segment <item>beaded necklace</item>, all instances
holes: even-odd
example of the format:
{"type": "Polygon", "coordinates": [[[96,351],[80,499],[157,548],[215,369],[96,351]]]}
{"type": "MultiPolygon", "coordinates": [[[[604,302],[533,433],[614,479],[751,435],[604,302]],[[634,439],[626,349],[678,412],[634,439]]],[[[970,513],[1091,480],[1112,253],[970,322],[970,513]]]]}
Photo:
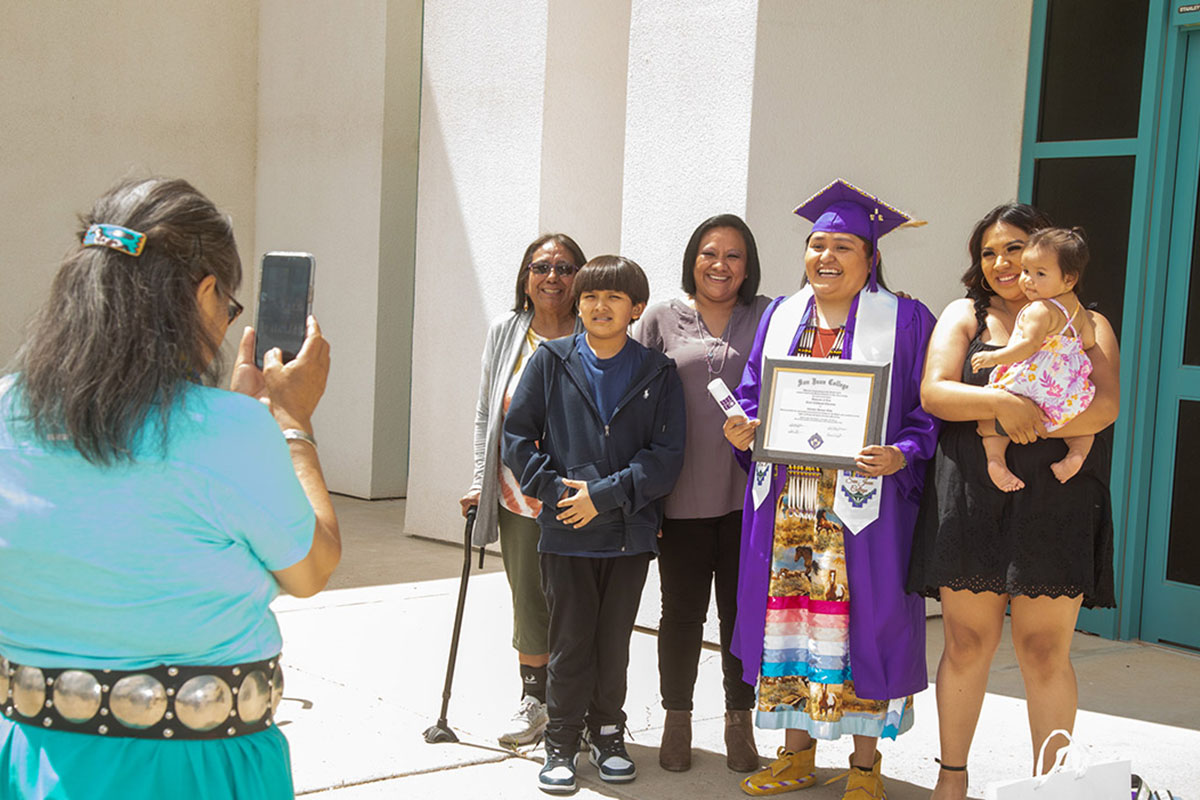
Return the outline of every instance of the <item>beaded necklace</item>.
{"type": "MultiPolygon", "coordinates": [[[[791,464],[786,467],[787,481],[779,502],[789,515],[812,516],[816,514],[819,498],[819,483],[821,476],[821,468],[812,466],[791,464]]],[[[835,338],[824,353],[817,349],[819,344],[824,344],[818,336],[818,326],[814,317],[807,323],[798,340],[794,355],[822,358],[840,358],[844,342],[844,326],[837,328],[835,338]]]]}
{"type": "Polygon", "coordinates": [[[817,358],[840,357],[844,342],[845,326],[837,327],[834,340],[823,352],[818,350],[818,346],[825,344],[818,335],[818,331],[827,329],[819,329],[815,321],[810,320],[801,334],[797,343],[795,355],[809,356],[817,358]]]}

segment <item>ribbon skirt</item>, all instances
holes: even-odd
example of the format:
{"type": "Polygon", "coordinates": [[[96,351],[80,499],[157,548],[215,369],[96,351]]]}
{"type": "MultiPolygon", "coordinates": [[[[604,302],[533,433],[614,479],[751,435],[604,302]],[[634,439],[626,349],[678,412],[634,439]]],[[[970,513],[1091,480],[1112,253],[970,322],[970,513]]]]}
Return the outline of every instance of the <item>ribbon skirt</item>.
{"type": "Polygon", "coordinates": [[[837,471],[789,465],[787,484],[777,503],[761,671],[759,680],[756,725],[764,729],[804,729],[816,738],[834,739],[847,734],[892,738],[912,726],[912,696],[889,701],[860,699],[855,694],[848,647],[850,593],[841,520],[832,512],[837,471]]]}

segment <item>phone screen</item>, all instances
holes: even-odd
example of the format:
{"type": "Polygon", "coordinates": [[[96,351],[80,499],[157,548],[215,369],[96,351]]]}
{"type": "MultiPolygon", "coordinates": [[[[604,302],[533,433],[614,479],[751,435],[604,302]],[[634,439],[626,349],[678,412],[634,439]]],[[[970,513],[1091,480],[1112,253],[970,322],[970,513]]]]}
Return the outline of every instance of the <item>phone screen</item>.
{"type": "Polygon", "coordinates": [[[303,343],[306,331],[306,321],[311,309],[313,278],[315,260],[311,254],[270,252],[263,256],[260,273],[256,333],[255,362],[261,368],[265,352],[276,347],[281,349],[284,363],[295,358],[303,343]]]}

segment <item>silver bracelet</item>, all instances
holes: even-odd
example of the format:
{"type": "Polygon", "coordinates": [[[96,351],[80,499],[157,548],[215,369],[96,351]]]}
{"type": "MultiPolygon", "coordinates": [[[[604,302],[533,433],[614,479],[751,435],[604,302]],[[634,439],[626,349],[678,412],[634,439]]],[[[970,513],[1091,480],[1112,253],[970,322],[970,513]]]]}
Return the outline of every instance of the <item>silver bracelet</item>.
{"type": "Polygon", "coordinates": [[[288,428],[282,430],[283,437],[288,441],[300,441],[308,443],[315,449],[317,449],[317,443],[314,437],[302,429],[294,428],[288,428]]]}

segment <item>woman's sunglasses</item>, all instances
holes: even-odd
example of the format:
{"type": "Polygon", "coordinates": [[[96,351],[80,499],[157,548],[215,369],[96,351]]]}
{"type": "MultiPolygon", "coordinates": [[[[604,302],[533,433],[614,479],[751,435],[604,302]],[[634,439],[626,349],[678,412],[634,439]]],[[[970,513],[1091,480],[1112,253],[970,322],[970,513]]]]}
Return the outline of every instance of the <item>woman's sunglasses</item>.
{"type": "Polygon", "coordinates": [[[552,270],[562,277],[571,276],[580,268],[568,262],[560,262],[552,264],[549,262],[534,262],[529,265],[530,272],[537,275],[548,275],[552,270]]]}

